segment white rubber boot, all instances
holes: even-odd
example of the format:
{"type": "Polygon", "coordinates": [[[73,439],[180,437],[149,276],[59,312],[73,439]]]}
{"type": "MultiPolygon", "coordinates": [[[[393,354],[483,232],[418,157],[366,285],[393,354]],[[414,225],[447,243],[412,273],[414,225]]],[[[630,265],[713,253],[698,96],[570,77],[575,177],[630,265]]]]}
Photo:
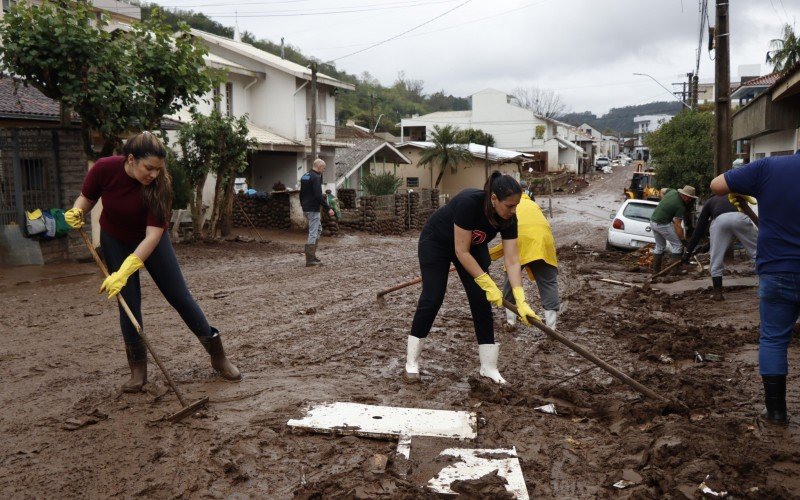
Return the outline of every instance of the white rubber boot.
{"type": "Polygon", "coordinates": [[[494,382],[498,384],[507,384],[506,380],[502,377],[497,368],[497,364],[499,355],[499,344],[479,344],[479,355],[481,366],[480,371],[480,375],[489,378],[494,382]]]}
{"type": "Polygon", "coordinates": [[[507,309],[505,310],[507,326],[511,327],[516,327],[517,315],[511,311],[507,309]]]}
{"type": "Polygon", "coordinates": [[[409,335],[407,342],[407,361],[405,367],[405,377],[410,380],[420,380],[419,367],[419,360],[422,348],[422,339],[409,335]]]}
{"type": "Polygon", "coordinates": [[[556,327],[558,316],[558,311],[554,310],[544,310],[545,320],[545,325],[553,329],[556,329],[556,327]]]}

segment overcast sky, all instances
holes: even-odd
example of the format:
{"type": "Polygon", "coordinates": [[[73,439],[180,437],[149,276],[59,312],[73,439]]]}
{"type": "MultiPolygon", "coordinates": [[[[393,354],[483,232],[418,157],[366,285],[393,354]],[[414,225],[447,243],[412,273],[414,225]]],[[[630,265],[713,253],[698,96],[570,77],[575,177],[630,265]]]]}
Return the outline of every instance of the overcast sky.
{"type": "MultiPolygon", "coordinates": [[[[281,37],[307,55],[334,62],[341,69],[357,75],[367,71],[387,86],[404,70],[406,77],[424,81],[426,94],[442,90],[459,97],[490,87],[510,93],[514,87],[537,86],[557,91],[572,112],[589,110],[601,115],[611,108],[670,99],[670,94],[647,77],[631,75],[636,72],[649,74],[668,88],[695,68],[700,26],[699,0],[336,0],[155,0],[161,5],[200,11],[224,25],[233,26],[237,18],[240,29],[279,43],[281,37]],[[427,23],[427,24],[385,43],[356,54],[348,55],[427,23]]],[[[762,75],[771,69],[763,62],[771,39],[780,37],[785,23],[795,26],[800,14],[800,0],[730,0],[732,78],[737,78],[739,65],[760,63],[762,75]]],[[[713,80],[714,64],[707,49],[707,33],[700,50],[700,80],[713,80]]],[[[715,0],[709,0],[709,20],[714,25],[715,0]]]]}

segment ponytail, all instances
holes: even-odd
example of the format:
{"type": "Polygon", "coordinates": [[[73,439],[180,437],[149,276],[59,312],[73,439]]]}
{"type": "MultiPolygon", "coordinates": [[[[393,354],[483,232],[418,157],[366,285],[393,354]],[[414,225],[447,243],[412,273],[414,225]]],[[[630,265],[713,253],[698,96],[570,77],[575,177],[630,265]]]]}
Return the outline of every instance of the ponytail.
{"type": "MultiPolygon", "coordinates": [[[[151,184],[142,187],[143,198],[145,205],[153,214],[157,218],[163,221],[168,221],[172,206],[173,195],[172,180],[165,161],[163,170],[151,184]]],[[[123,147],[122,152],[126,159],[130,154],[137,160],[152,156],[166,160],[167,151],[162,141],[155,135],[150,132],[146,131],[134,136],[127,140],[123,147]]]]}
{"type": "Polygon", "coordinates": [[[503,201],[508,197],[514,195],[521,195],[522,191],[520,185],[513,177],[503,174],[498,171],[493,171],[485,182],[484,189],[485,194],[484,201],[484,211],[487,218],[493,227],[503,229],[515,219],[505,220],[498,216],[492,204],[491,199],[493,193],[499,201],[503,201]]]}

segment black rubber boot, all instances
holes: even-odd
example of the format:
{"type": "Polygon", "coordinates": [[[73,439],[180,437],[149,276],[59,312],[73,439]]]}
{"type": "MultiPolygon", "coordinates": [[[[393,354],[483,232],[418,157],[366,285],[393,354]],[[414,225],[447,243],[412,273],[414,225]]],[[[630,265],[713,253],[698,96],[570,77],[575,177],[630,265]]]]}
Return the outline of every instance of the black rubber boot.
{"type": "Polygon", "coordinates": [[[712,283],[713,287],[712,294],[712,299],[716,301],[720,301],[724,300],[722,282],[722,277],[712,277],[712,283]]]}
{"type": "Polygon", "coordinates": [[[314,260],[314,245],[305,244],[306,267],[309,267],[319,265],[319,263],[314,260]]]}
{"type": "Polygon", "coordinates": [[[313,248],[312,257],[313,261],[319,264],[322,262],[321,260],[316,257],[316,253],[318,245],[318,240],[317,242],[313,244],[313,248]]]}
{"type": "Polygon", "coordinates": [[[682,258],[682,254],[674,254],[674,253],[670,255],[669,264],[672,265],[678,263],[668,274],[675,275],[679,275],[683,271],[682,258]]]}
{"type": "Polygon", "coordinates": [[[766,410],[761,416],[771,423],[784,425],[788,423],[788,418],[786,408],[786,400],[785,396],[786,388],[786,375],[776,375],[774,376],[762,376],[765,395],[765,402],[766,410]]]}
{"type": "Polygon", "coordinates": [[[663,254],[654,254],[652,263],[653,267],[652,272],[654,274],[656,274],[661,271],[662,266],[663,262],[663,254]]]}
{"type": "Polygon", "coordinates": [[[199,337],[199,339],[211,358],[212,367],[219,372],[222,377],[228,380],[237,381],[241,380],[242,376],[238,368],[227,359],[218,330],[212,327],[212,337],[199,337]]]}
{"type": "Polygon", "coordinates": [[[147,382],[147,354],[146,347],[143,342],[133,344],[126,344],[126,354],[131,374],[131,378],[121,386],[121,391],[127,393],[135,393],[142,392],[144,386],[147,382]]]}

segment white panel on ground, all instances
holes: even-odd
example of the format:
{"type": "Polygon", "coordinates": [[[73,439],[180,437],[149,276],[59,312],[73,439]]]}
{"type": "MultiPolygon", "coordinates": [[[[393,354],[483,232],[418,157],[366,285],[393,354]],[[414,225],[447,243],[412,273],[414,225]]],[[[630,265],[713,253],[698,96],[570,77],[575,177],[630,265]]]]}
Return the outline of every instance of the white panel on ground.
{"type": "Polygon", "coordinates": [[[459,439],[472,439],[476,437],[477,422],[475,414],[470,412],[420,409],[369,405],[343,402],[314,405],[302,419],[293,419],[287,422],[287,426],[328,433],[353,434],[362,436],[392,438],[402,435],[439,437],[459,439]]]}
{"type": "Polygon", "coordinates": [[[444,450],[439,457],[451,457],[461,460],[444,468],[433,478],[428,483],[428,487],[437,493],[446,494],[457,494],[450,489],[450,485],[457,480],[476,480],[496,470],[498,476],[503,477],[507,482],[505,489],[519,499],[529,500],[529,497],[515,447],[509,449],[465,449],[453,448],[444,450]]]}

